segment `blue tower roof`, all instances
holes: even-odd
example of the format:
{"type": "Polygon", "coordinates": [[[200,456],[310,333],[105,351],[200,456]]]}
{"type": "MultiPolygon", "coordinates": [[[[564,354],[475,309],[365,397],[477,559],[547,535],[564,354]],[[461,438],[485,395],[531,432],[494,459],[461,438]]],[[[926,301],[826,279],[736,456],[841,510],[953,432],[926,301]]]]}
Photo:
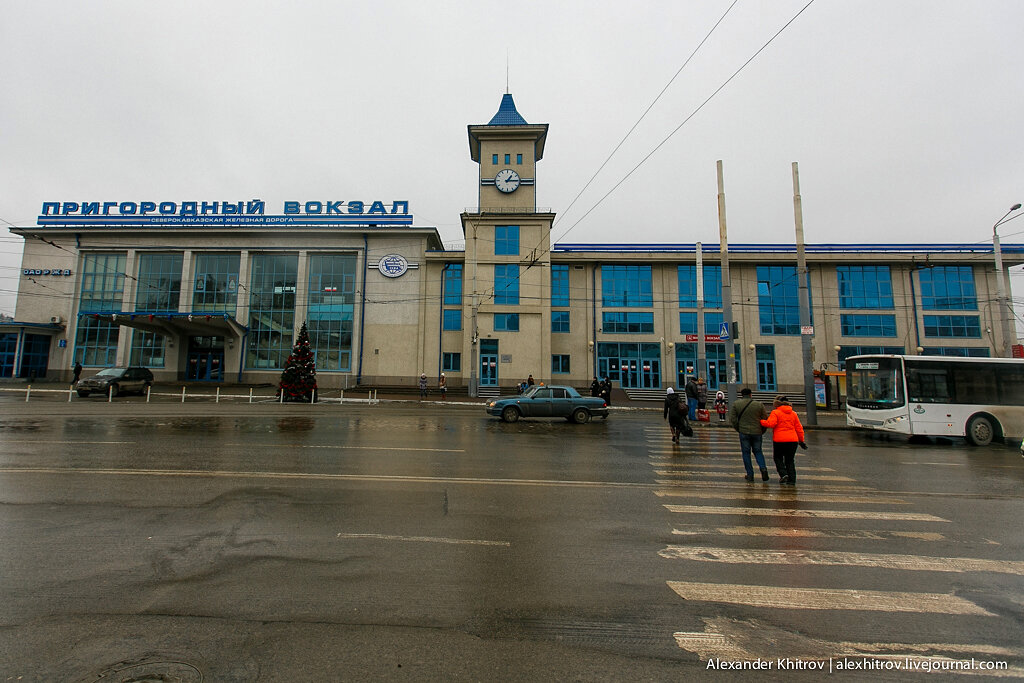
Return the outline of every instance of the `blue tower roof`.
{"type": "Polygon", "coordinates": [[[516,108],[511,94],[507,93],[502,96],[501,103],[497,112],[488,123],[487,125],[529,125],[518,112],[516,108]]]}

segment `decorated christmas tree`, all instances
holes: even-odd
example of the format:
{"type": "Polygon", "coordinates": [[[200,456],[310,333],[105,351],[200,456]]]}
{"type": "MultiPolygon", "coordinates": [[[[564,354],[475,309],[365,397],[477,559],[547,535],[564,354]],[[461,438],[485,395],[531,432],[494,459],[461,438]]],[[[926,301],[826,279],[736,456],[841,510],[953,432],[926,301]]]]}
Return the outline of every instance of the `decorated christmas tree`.
{"type": "Polygon", "coordinates": [[[315,391],[317,387],[314,357],[310,347],[307,326],[305,321],[302,326],[292,352],[287,359],[285,367],[282,373],[278,391],[285,401],[300,401],[311,402],[315,391]]]}

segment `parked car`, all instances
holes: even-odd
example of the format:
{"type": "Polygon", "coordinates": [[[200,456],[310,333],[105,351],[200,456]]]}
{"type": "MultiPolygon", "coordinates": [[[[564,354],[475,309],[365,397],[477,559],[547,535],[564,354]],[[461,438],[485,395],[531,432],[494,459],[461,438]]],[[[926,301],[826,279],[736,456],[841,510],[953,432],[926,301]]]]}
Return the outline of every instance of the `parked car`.
{"type": "Polygon", "coordinates": [[[142,367],[115,367],[105,369],[90,377],[80,380],[76,386],[77,394],[82,397],[87,397],[92,393],[101,393],[105,395],[109,392],[113,396],[130,392],[144,393],[153,381],[153,374],[149,369],[142,367]]]}
{"type": "Polygon", "coordinates": [[[551,385],[530,387],[525,393],[518,396],[490,401],[486,405],[486,413],[499,417],[506,422],[515,422],[522,417],[561,417],[577,423],[587,423],[595,414],[607,418],[608,408],[605,401],[598,397],[584,397],[573,388],[568,386],[551,385]]]}

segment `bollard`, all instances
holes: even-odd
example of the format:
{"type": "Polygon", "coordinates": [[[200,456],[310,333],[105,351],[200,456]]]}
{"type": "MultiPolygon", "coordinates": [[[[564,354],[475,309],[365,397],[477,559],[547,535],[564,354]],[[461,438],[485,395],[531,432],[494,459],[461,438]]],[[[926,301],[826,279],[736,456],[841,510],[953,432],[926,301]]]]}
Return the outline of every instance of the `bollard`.
{"type": "Polygon", "coordinates": [[[29,400],[31,392],[31,385],[27,385],[26,399],[24,400],[29,403],[29,400]]]}
{"type": "Polygon", "coordinates": [[[74,385],[69,385],[68,403],[69,402],[71,402],[74,389],[73,390],[74,385]]]}
{"type": "Polygon", "coordinates": [[[254,388],[250,387],[249,399],[249,403],[251,404],[253,400],[253,389],[254,388]]]}
{"type": "Polygon", "coordinates": [[[150,402],[151,389],[151,385],[147,385],[146,390],[146,403],[150,402]]]}
{"type": "Polygon", "coordinates": [[[186,388],[184,385],[182,388],[182,392],[181,403],[184,403],[185,401],[186,388]]]}
{"type": "Polygon", "coordinates": [[[343,404],[344,398],[344,390],[343,388],[340,392],[340,394],[339,405],[343,404]]]}
{"type": "Polygon", "coordinates": [[[108,403],[112,403],[112,393],[113,385],[109,385],[108,388],[108,403]]]}
{"type": "Polygon", "coordinates": [[[216,394],[215,403],[219,403],[219,398],[220,392],[219,385],[216,389],[216,394]]]}
{"type": "Polygon", "coordinates": [[[316,401],[316,389],[311,390],[311,405],[313,405],[316,401]]]}
{"type": "Polygon", "coordinates": [[[284,395],[283,390],[282,388],[280,391],[279,389],[279,394],[280,398],[279,403],[282,404],[283,404],[284,395]]]}

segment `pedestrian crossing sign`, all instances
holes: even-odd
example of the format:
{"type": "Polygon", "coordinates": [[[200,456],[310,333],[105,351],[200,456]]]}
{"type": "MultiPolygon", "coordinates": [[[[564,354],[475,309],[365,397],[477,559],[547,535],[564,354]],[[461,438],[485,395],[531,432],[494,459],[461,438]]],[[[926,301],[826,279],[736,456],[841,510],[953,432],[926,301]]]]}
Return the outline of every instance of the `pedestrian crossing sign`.
{"type": "Polygon", "coordinates": [[[724,341],[730,339],[729,326],[727,322],[720,323],[720,328],[719,339],[724,341]]]}

